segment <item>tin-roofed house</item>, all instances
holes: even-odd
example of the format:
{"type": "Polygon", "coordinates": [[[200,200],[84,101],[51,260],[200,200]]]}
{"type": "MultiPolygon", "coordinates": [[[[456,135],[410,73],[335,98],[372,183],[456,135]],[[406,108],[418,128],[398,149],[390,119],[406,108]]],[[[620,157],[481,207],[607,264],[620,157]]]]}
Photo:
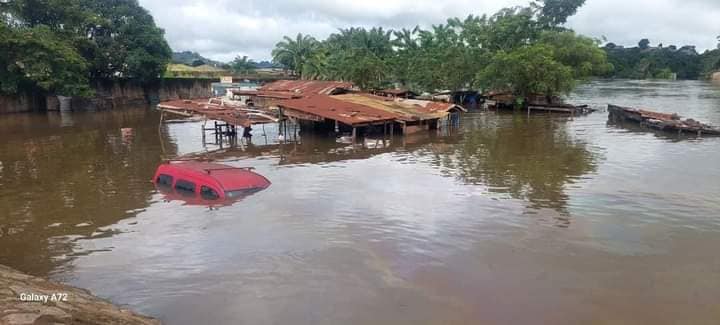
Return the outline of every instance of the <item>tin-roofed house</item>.
{"type": "Polygon", "coordinates": [[[353,84],[348,82],[334,81],[304,80],[279,80],[262,86],[255,90],[239,90],[233,91],[233,96],[247,98],[245,102],[248,106],[264,107],[267,108],[275,105],[279,101],[291,99],[297,99],[311,95],[332,95],[342,93],[349,91],[353,88],[353,84]]]}

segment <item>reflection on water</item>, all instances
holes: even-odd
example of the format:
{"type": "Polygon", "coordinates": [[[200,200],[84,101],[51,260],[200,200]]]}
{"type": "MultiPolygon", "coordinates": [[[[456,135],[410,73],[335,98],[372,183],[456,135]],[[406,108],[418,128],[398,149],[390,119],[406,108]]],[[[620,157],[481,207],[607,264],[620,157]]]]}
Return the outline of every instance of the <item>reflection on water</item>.
{"type": "Polygon", "coordinates": [[[45,274],[57,267],[56,258],[73,252],[70,243],[57,237],[68,236],[100,236],[96,229],[135,214],[136,210],[145,208],[153,190],[150,180],[153,172],[152,166],[159,162],[159,141],[157,129],[157,114],[144,109],[132,109],[124,111],[89,114],[9,115],[0,118],[3,141],[0,145],[0,159],[3,167],[0,173],[0,262],[37,274],[45,274]],[[132,138],[124,137],[121,128],[133,128],[134,132],[132,138]]]}
{"type": "Polygon", "coordinates": [[[448,173],[456,176],[466,183],[485,186],[489,192],[529,201],[531,208],[550,208],[564,213],[568,198],[564,188],[573,184],[577,180],[594,171],[596,155],[588,150],[585,143],[570,136],[566,129],[567,118],[547,116],[535,116],[529,119],[523,115],[502,115],[500,116],[482,116],[466,119],[466,123],[470,124],[461,142],[454,146],[431,147],[437,165],[447,169],[448,173]]]}
{"type": "MultiPolygon", "coordinates": [[[[715,249],[720,243],[720,164],[720,138],[684,139],[608,124],[605,112],[574,118],[544,115],[469,113],[458,132],[383,140],[367,139],[361,148],[303,134],[300,143],[278,144],[274,126],[256,130],[252,141],[228,149],[202,143],[199,123],[168,124],[158,129],[158,114],[151,110],[135,109],[87,114],[0,116],[0,131],[4,140],[0,150],[0,263],[90,289],[101,296],[175,324],[449,324],[710,323],[719,318],[720,271],[715,249]],[[253,166],[274,185],[235,204],[214,209],[165,200],[149,181],[162,156],[202,155],[236,167],[253,166]]],[[[570,100],[602,109],[607,103],[652,108],[720,125],[720,90],[702,82],[597,81],[579,88],[570,100]]]]}

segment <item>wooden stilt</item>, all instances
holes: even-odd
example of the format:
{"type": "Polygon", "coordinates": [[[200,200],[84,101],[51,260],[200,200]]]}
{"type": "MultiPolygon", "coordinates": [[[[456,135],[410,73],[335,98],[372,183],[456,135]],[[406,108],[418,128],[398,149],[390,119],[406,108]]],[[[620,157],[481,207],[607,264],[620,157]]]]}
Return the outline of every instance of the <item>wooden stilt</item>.
{"type": "Polygon", "coordinates": [[[353,144],[355,144],[357,140],[357,131],[356,127],[353,127],[352,130],[352,140],[353,144]]]}

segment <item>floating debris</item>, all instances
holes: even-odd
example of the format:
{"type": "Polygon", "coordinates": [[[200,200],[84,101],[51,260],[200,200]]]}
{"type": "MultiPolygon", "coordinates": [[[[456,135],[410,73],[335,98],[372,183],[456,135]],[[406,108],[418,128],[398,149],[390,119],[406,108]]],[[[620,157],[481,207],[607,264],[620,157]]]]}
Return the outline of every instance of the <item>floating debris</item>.
{"type": "Polygon", "coordinates": [[[633,108],[613,105],[608,105],[609,119],[616,121],[629,121],[637,123],[642,126],[657,130],[691,134],[720,136],[720,130],[716,127],[696,121],[692,119],[683,119],[677,114],[660,113],[651,111],[633,108]]]}

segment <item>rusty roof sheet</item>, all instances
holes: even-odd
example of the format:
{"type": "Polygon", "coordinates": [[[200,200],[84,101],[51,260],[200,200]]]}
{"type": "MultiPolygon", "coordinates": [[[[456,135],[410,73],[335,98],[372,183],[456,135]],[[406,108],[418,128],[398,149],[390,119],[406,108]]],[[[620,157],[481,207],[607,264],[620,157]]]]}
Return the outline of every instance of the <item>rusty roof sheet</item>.
{"type": "Polygon", "coordinates": [[[280,91],[273,91],[251,90],[232,90],[233,95],[246,96],[253,96],[266,98],[277,99],[287,99],[298,98],[302,97],[302,94],[290,92],[280,91]]]}
{"type": "Polygon", "coordinates": [[[284,100],[277,103],[279,107],[317,116],[327,119],[335,120],[344,124],[351,125],[355,125],[371,123],[377,123],[389,121],[393,121],[400,117],[398,114],[384,110],[370,107],[363,105],[341,100],[334,96],[318,95],[314,95],[298,99],[284,100]]]}
{"type": "Polygon", "coordinates": [[[253,124],[258,124],[275,122],[275,118],[267,114],[260,113],[257,111],[251,111],[245,110],[241,107],[232,105],[225,105],[221,104],[216,101],[211,103],[208,99],[203,100],[178,100],[164,101],[157,105],[158,109],[181,115],[190,116],[194,115],[203,116],[209,119],[223,121],[230,124],[245,127],[249,126],[253,124]]]}
{"type": "Polygon", "coordinates": [[[324,95],[331,95],[336,89],[351,89],[354,85],[348,82],[334,81],[304,80],[280,80],[265,85],[258,89],[261,92],[289,92],[307,95],[317,94],[324,95]]]}
{"type": "Polygon", "coordinates": [[[407,89],[381,89],[383,90],[378,90],[377,93],[389,94],[394,95],[412,94],[416,94],[412,91],[407,89]]]}
{"type": "Polygon", "coordinates": [[[378,109],[398,115],[398,120],[409,121],[413,121],[435,119],[442,118],[448,115],[454,108],[464,112],[466,110],[460,106],[455,104],[437,102],[422,100],[397,98],[393,99],[367,94],[343,94],[332,97],[339,100],[355,104],[362,105],[378,109]]]}

